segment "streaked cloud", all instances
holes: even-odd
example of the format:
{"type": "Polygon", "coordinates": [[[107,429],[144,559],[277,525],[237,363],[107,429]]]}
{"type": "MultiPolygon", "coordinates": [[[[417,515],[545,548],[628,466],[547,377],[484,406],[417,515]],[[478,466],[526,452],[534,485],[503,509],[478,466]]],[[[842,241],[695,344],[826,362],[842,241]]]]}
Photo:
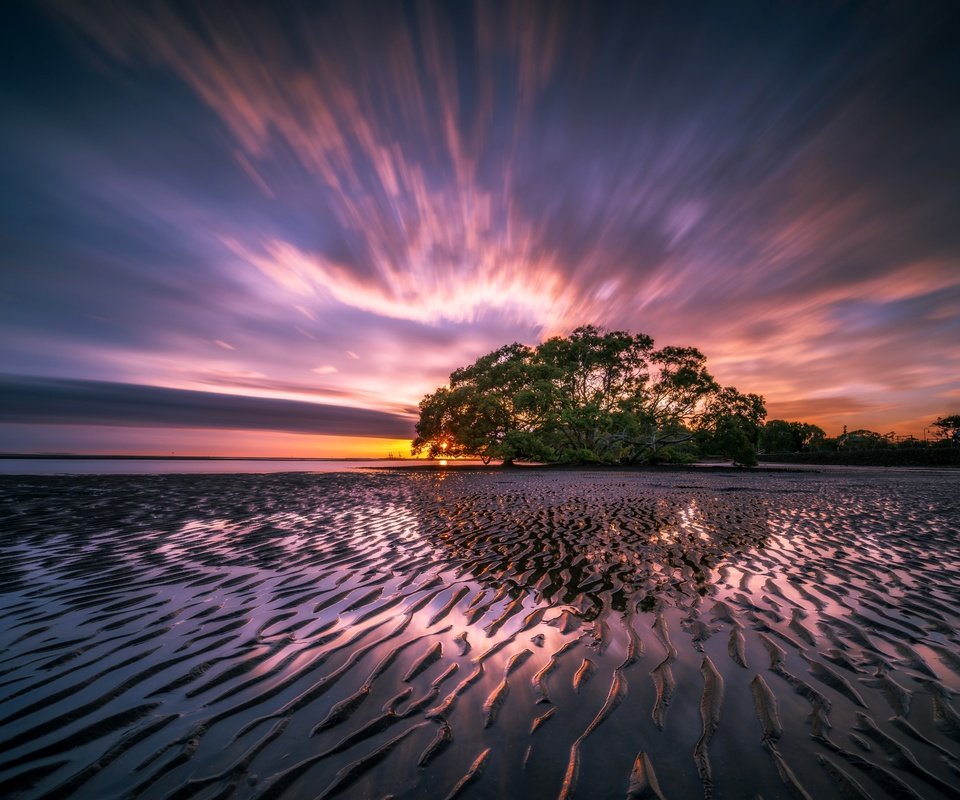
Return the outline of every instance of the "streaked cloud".
{"type": "Polygon", "coordinates": [[[846,418],[855,416],[871,409],[871,404],[850,397],[838,396],[828,397],[802,397],[793,401],[775,402],[768,404],[768,417],[772,419],[783,419],[794,420],[801,417],[813,421],[829,418],[842,417],[846,418]]]}
{"type": "Polygon", "coordinates": [[[294,401],[312,398],[389,413],[412,406],[455,368],[510,340],[531,343],[587,322],[651,333],[659,344],[697,344],[722,382],[765,394],[776,415],[812,419],[835,433],[844,424],[918,432],[924,419],[954,411],[960,379],[960,239],[957,234],[960,119],[947,6],[704,7],[695,16],[668,4],[402,3],[249,6],[95,3],[75,1],[18,9],[5,28],[15,80],[3,86],[8,125],[0,137],[9,161],[0,268],[0,371],[294,401]]]}
{"type": "Polygon", "coordinates": [[[168,427],[205,429],[260,430],[317,435],[360,436],[395,439],[412,437],[413,420],[408,417],[373,410],[290,400],[232,395],[97,381],[34,378],[0,375],[0,417],[6,423],[65,425],[95,425],[113,427],[168,427]]]}

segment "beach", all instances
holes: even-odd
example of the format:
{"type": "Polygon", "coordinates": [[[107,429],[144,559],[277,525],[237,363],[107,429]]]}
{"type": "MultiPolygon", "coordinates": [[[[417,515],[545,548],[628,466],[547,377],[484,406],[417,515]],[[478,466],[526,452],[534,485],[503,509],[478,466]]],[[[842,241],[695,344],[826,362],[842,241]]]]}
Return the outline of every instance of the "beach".
{"type": "Polygon", "coordinates": [[[0,796],[29,798],[367,798],[647,798],[958,797],[960,777],[960,471],[837,467],[825,471],[546,469],[376,470],[328,473],[0,476],[0,796]]]}

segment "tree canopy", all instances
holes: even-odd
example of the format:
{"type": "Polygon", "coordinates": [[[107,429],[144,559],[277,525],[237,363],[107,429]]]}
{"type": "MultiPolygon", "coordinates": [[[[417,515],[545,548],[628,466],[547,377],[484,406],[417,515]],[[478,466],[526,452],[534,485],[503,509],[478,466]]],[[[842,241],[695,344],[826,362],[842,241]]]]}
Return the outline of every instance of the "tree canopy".
{"type": "Polygon", "coordinates": [[[447,385],[422,398],[413,453],[427,452],[431,457],[468,456],[490,459],[632,464],[678,456],[678,448],[731,457],[739,464],[753,465],[765,412],[763,397],[741,393],[732,387],[721,387],[707,371],[705,356],[696,348],[669,346],[657,349],[648,335],[582,326],[567,337],[554,337],[533,348],[515,342],[483,356],[471,365],[453,371],[447,385]]]}
{"type": "Polygon", "coordinates": [[[937,429],[936,433],[939,438],[952,442],[960,442],[960,414],[955,414],[942,417],[930,424],[937,429]]]}
{"type": "Polygon", "coordinates": [[[763,452],[770,453],[794,453],[815,448],[826,440],[826,432],[814,424],[776,419],[766,421],[763,427],[760,437],[760,447],[763,452]]]}

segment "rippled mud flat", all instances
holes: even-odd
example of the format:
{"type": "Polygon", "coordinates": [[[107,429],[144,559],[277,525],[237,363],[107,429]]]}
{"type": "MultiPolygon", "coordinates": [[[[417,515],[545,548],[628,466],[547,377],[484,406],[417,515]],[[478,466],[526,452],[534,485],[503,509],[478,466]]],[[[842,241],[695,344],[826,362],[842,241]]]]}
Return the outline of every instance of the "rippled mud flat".
{"type": "Polygon", "coordinates": [[[960,719],[954,702],[960,686],[960,473],[854,470],[823,474],[572,471],[0,478],[0,796],[39,798],[505,797],[940,798],[960,795],[960,719]]]}

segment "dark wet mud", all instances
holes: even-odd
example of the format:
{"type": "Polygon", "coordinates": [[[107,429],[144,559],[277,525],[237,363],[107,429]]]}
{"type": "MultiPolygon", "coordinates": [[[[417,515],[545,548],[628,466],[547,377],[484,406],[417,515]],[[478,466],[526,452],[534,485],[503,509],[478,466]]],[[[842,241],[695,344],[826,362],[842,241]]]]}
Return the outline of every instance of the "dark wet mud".
{"type": "Polygon", "coordinates": [[[0,797],[49,798],[450,798],[951,798],[960,796],[960,473],[852,470],[827,474],[599,472],[490,472],[0,478],[0,797]]]}

